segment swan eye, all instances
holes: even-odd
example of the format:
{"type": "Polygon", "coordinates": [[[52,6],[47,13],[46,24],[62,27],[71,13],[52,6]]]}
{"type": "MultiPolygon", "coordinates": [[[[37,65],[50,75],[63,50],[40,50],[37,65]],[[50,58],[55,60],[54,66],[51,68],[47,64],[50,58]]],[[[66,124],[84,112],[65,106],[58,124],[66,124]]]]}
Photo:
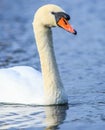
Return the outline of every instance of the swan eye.
{"type": "Polygon", "coordinates": [[[58,20],[62,18],[62,17],[66,19],[66,20],[70,20],[70,16],[67,14],[63,12],[50,12],[55,16],[56,22],[60,21],[58,20]]]}

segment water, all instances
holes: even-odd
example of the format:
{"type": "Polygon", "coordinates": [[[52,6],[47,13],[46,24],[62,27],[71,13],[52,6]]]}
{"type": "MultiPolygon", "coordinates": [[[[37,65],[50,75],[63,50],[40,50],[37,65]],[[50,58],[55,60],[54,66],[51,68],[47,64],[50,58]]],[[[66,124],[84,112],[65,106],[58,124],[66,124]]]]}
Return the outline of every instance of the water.
{"type": "Polygon", "coordinates": [[[97,130],[105,128],[105,35],[105,14],[104,16],[105,8],[105,0],[87,0],[76,0],[70,1],[66,0],[58,1],[54,0],[50,1],[46,0],[37,1],[33,0],[28,1],[24,0],[10,0],[12,1],[4,0],[0,0],[0,68],[5,68],[17,65],[28,65],[36,68],[40,71],[40,66],[38,54],[34,38],[32,27],[33,16],[35,11],[42,5],[49,3],[53,3],[59,5],[63,8],[70,14],[71,18],[71,22],[78,33],[78,35],[74,36],[68,33],[63,30],[58,28],[53,30],[54,44],[57,61],[62,79],[64,85],[69,97],[69,106],[51,106],[47,107],[39,106],[35,106],[11,104],[0,104],[0,129],[8,129],[13,130],[17,129],[40,130],[46,129],[47,130],[58,130],[56,129],[65,130],[70,130],[68,129],[77,130],[97,130]]]}

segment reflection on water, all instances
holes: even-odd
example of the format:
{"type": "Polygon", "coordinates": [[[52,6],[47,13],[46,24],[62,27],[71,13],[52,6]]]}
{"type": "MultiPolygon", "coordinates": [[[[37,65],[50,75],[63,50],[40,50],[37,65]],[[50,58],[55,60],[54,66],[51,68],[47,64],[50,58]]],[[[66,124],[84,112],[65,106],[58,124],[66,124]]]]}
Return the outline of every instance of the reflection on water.
{"type": "Polygon", "coordinates": [[[46,128],[45,130],[57,130],[60,124],[62,124],[66,117],[66,110],[68,109],[68,105],[63,105],[65,106],[61,105],[63,106],[51,106],[45,107],[45,112],[46,116],[45,120],[46,128]]]}
{"type": "Polygon", "coordinates": [[[0,107],[1,107],[0,114],[0,129],[5,129],[16,128],[20,129],[25,128],[35,128],[42,127],[43,125],[43,130],[45,126],[45,130],[56,130],[59,126],[59,125],[63,123],[63,122],[66,118],[66,112],[68,108],[68,105],[56,106],[49,106],[45,107],[37,106],[33,106],[17,105],[8,105],[1,104],[0,107]]]}

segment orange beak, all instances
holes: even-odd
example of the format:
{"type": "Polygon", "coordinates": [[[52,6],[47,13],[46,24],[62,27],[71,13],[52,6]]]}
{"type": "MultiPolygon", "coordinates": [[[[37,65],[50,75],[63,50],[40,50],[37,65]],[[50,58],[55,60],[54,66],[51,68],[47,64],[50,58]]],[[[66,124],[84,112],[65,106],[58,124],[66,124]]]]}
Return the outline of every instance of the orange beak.
{"type": "Polygon", "coordinates": [[[58,25],[59,26],[66,30],[67,31],[76,35],[77,33],[75,29],[73,29],[73,28],[66,19],[62,17],[57,23],[58,25]]]}

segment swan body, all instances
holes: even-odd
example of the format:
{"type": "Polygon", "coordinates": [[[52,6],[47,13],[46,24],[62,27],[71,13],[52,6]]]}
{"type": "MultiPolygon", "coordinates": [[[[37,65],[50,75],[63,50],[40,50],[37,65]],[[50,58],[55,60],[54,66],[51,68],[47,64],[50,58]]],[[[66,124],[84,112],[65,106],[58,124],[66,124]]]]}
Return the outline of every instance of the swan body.
{"type": "Polygon", "coordinates": [[[1,69],[0,72],[0,102],[12,103],[29,104],[37,104],[41,105],[43,102],[43,89],[42,80],[42,76],[40,72],[36,70],[31,67],[25,66],[18,66],[14,67],[6,69],[1,69]],[[40,97],[41,95],[41,99],[40,97]]]}
{"type": "Polygon", "coordinates": [[[31,67],[25,66],[18,66],[4,69],[0,69],[0,102],[13,103],[30,104],[45,105],[64,104],[68,102],[68,99],[66,94],[62,83],[61,80],[57,66],[53,47],[52,34],[51,27],[54,27],[59,26],[72,33],[76,34],[76,31],[70,26],[69,26],[67,22],[69,19],[69,15],[66,14],[64,10],[57,6],[52,4],[50,5],[46,5],[39,8],[34,17],[33,23],[33,27],[35,35],[36,42],[39,54],[41,65],[42,73],[38,71],[31,67]],[[61,20],[63,17],[63,26],[61,20]],[[67,24],[69,27],[68,29],[67,24]]]}

